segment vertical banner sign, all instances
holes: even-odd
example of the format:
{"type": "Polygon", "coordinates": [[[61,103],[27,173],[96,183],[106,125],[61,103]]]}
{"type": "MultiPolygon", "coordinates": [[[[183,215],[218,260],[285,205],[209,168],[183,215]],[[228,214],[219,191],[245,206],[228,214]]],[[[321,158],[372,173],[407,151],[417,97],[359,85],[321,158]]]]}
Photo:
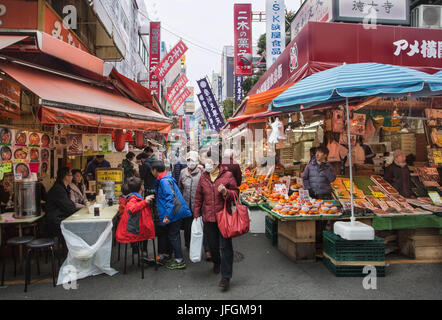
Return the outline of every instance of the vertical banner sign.
{"type": "Polygon", "coordinates": [[[268,71],[271,66],[285,49],[285,7],[284,0],[266,0],[266,65],[268,71]]]}
{"type": "Polygon", "coordinates": [[[185,88],[180,94],[173,102],[171,106],[171,109],[173,113],[177,113],[176,112],[180,106],[184,104],[185,101],[191,94],[190,90],[187,88],[185,88]]]}
{"type": "Polygon", "coordinates": [[[173,48],[161,61],[158,65],[154,72],[158,77],[159,81],[162,81],[166,75],[170,70],[180,59],[188,49],[187,47],[181,39],[173,48]]]}
{"type": "Polygon", "coordinates": [[[207,121],[211,130],[215,130],[212,113],[210,111],[208,107],[208,105],[204,95],[202,94],[197,94],[198,99],[200,102],[201,107],[205,115],[207,121]]]}
{"type": "Polygon", "coordinates": [[[220,76],[218,76],[218,102],[221,103],[222,103],[222,85],[223,87],[222,81],[222,77],[220,76]]]}
{"type": "MultiPolygon", "coordinates": [[[[217,102],[216,102],[212,91],[206,78],[196,81],[204,98],[207,108],[210,112],[214,128],[218,133],[224,125],[224,119],[218,106],[217,102]]],[[[208,118],[209,123],[212,122],[208,118]]]]}
{"type": "Polygon", "coordinates": [[[183,74],[173,85],[170,89],[169,87],[166,96],[166,100],[170,103],[172,103],[175,99],[177,96],[185,86],[188,81],[188,80],[185,74],[183,74]]]}
{"type": "Polygon", "coordinates": [[[252,8],[251,4],[234,4],[234,68],[234,76],[251,76],[253,72],[252,64],[253,60],[252,41],[252,8]]]}
{"type": "Polygon", "coordinates": [[[159,96],[159,81],[157,76],[155,73],[156,68],[160,61],[160,42],[161,22],[150,22],[150,31],[149,38],[150,44],[149,67],[149,86],[152,95],[159,96]]]}
{"type": "Polygon", "coordinates": [[[239,104],[242,102],[243,94],[243,86],[242,88],[243,82],[243,77],[235,77],[235,104],[239,104]]]}

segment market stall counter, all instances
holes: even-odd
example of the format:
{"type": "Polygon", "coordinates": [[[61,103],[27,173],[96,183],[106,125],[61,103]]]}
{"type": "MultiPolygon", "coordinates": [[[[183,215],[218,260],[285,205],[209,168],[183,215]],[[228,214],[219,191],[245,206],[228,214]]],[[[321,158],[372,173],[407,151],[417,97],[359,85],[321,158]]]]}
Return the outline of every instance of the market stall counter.
{"type": "Polygon", "coordinates": [[[81,279],[93,275],[105,273],[111,276],[117,273],[110,265],[111,260],[113,219],[117,216],[118,210],[118,205],[106,206],[100,210],[99,216],[97,216],[86,207],[81,209],[61,222],[61,230],[66,242],[68,249],[68,255],[60,270],[57,285],[70,282],[74,273],[76,279],[81,279]]]}

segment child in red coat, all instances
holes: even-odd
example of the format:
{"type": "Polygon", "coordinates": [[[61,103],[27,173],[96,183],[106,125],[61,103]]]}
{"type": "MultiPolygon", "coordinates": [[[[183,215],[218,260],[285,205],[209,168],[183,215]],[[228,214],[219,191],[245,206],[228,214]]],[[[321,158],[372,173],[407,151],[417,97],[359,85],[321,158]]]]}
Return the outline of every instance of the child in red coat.
{"type": "Polygon", "coordinates": [[[119,209],[118,216],[120,219],[125,210],[127,202],[128,202],[130,192],[127,184],[126,183],[122,185],[122,195],[120,195],[119,200],[119,209]]]}
{"type": "Polygon", "coordinates": [[[127,184],[130,192],[129,198],[117,229],[116,236],[116,240],[121,243],[130,243],[139,242],[155,238],[155,231],[149,203],[154,199],[154,195],[150,195],[144,199],[140,195],[144,189],[143,181],[140,178],[132,177],[127,180],[127,184]]]}

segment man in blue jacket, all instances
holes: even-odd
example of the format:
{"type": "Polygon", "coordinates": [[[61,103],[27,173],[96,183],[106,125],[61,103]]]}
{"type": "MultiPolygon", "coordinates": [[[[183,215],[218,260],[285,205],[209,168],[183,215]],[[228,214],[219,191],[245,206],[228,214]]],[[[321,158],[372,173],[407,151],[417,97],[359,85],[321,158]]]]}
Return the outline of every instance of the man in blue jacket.
{"type": "Polygon", "coordinates": [[[95,180],[96,169],[99,168],[109,168],[111,167],[110,163],[106,160],[104,159],[104,155],[97,155],[96,158],[89,162],[84,173],[84,179],[87,180],[88,174],[92,174],[92,180],[95,180]]]}
{"type": "Polygon", "coordinates": [[[161,225],[168,225],[168,236],[175,255],[175,260],[168,264],[167,268],[171,270],[176,269],[182,269],[186,268],[183,256],[180,237],[181,219],[191,217],[192,214],[181,193],[174,178],[165,171],[165,166],[162,161],[156,160],[151,163],[152,174],[156,177],[155,186],[155,193],[159,217],[161,225]]]}
{"type": "Polygon", "coordinates": [[[327,162],[327,158],[329,153],[328,148],[321,146],[316,149],[316,154],[314,159],[313,157],[306,167],[302,176],[304,188],[308,190],[311,197],[318,199],[331,199],[331,188],[330,184],[336,179],[336,173],[334,168],[327,162]]]}

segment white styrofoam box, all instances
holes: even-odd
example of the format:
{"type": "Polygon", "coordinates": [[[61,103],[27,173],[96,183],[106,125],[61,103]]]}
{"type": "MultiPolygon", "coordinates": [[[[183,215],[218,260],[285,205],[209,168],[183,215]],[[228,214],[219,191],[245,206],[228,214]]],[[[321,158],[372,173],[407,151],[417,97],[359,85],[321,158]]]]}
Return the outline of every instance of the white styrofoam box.
{"type": "Polygon", "coordinates": [[[374,228],[363,223],[358,221],[350,222],[343,222],[341,221],[334,224],[334,233],[340,236],[346,240],[374,240],[375,236],[374,228]]]}

